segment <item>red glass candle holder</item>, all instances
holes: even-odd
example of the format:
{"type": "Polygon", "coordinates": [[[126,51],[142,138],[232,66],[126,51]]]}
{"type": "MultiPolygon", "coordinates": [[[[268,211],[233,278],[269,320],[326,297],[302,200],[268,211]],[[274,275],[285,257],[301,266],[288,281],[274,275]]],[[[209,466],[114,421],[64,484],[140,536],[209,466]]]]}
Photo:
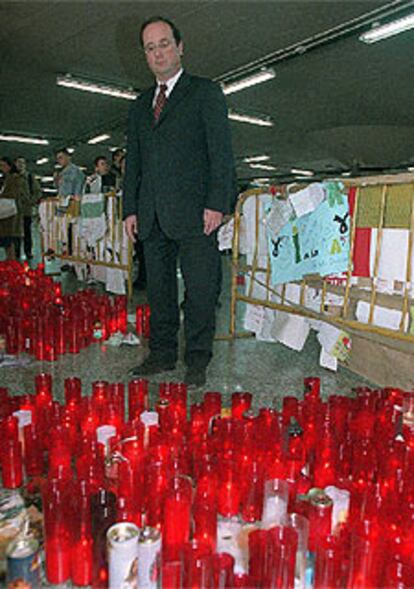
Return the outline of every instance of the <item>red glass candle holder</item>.
{"type": "Polygon", "coordinates": [[[182,550],[182,554],[184,569],[183,587],[190,587],[194,589],[208,589],[211,587],[213,572],[211,550],[209,546],[200,543],[200,542],[193,540],[193,541],[185,545],[182,550]]]}
{"type": "Polygon", "coordinates": [[[343,587],[342,570],[343,557],[342,552],[342,547],[338,537],[327,535],[322,541],[316,552],[315,563],[314,589],[325,589],[328,587],[334,589],[343,587]]]}
{"type": "Polygon", "coordinates": [[[30,425],[25,426],[23,432],[25,444],[24,445],[24,464],[26,475],[30,477],[38,476],[42,474],[44,470],[44,464],[43,449],[34,423],[28,424],[30,425]]]}
{"type": "Polygon", "coordinates": [[[136,417],[137,417],[144,411],[148,409],[148,401],[149,381],[146,379],[135,379],[130,381],[128,385],[128,418],[130,422],[136,417]]]}
{"type": "Polygon", "coordinates": [[[233,461],[222,461],[218,466],[218,478],[217,503],[218,513],[225,517],[231,517],[236,515],[239,513],[242,489],[239,475],[239,471],[237,463],[233,461]]]}
{"type": "Polygon", "coordinates": [[[81,403],[82,389],[82,383],[80,378],[76,377],[70,377],[65,379],[64,384],[64,388],[65,400],[67,405],[78,405],[81,403]]]}
{"type": "Polygon", "coordinates": [[[164,560],[162,564],[162,589],[183,589],[183,565],[182,560],[172,561],[168,561],[164,560]]]}
{"type": "Polygon", "coordinates": [[[309,529],[309,547],[310,551],[314,552],[326,537],[330,535],[332,530],[332,518],[333,502],[326,494],[322,493],[312,497],[309,503],[308,509],[309,529]]]}
{"type": "Polygon", "coordinates": [[[231,405],[232,417],[240,420],[243,416],[243,414],[251,408],[252,398],[252,394],[248,392],[234,392],[231,397],[231,405]]]}
{"type": "Polygon", "coordinates": [[[92,588],[99,589],[106,587],[108,580],[108,569],[106,545],[106,532],[116,521],[116,498],[115,494],[105,489],[101,489],[96,493],[91,495],[91,523],[93,542],[92,579],[92,588]]]}
{"type": "Polygon", "coordinates": [[[235,559],[230,554],[224,553],[217,553],[212,555],[212,568],[213,570],[212,589],[229,589],[234,588],[234,571],[235,559]]]}
{"type": "Polygon", "coordinates": [[[23,472],[22,449],[21,442],[13,438],[8,438],[3,444],[1,452],[2,480],[4,488],[11,489],[15,489],[21,487],[23,480],[23,472]]]}
{"type": "Polygon", "coordinates": [[[217,544],[217,509],[215,503],[207,502],[199,502],[194,504],[193,511],[193,519],[194,525],[193,538],[201,543],[209,545],[211,547],[211,551],[214,552],[217,544]]]}
{"type": "Polygon", "coordinates": [[[46,576],[49,583],[56,584],[66,582],[70,577],[70,567],[73,533],[73,517],[71,497],[71,486],[68,482],[54,479],[49,479],[43,489],[42,498],[44,521],[45,545],[45,560],[46,576]]]}
{"type": "Polygon", "coordinates": [[[298,538],[297,532],[292,527],[275,527],[268,531],[267,551],[266,576],[266,586],[272,589],[294,589],[295,579],[295,567],[298,538]]]}
{"type": "Polygon", "coordinates": [[[192,487],[191,482],[188,478],[179,476],[173,478],[171,482],[165,498],[164,509],[163,542],[163,552],[167,560],[177,560],[185,543],[189,542],[190,534],[190,521],[192,498],[192,487]],[[176,524],[180,521],[180,525],[176,524]]]}
{"type": "Polygon", "coordinates": [[[79,480],[76,484],[74,491],[73,532],[73,539],[71,555],[71,576],[73,584],[80,586],[86,586],[91,584],[92,578],[92,551],[93,543],[91,531],[91,517],[90,500],[91,488],[88,482],[84,480],[79,480]]]}

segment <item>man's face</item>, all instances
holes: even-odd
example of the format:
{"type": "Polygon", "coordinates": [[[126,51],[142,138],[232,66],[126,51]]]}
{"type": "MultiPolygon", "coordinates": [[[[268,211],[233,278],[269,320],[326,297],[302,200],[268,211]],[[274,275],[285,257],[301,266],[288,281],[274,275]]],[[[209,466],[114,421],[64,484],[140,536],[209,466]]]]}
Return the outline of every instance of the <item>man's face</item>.
{"type": "Polygon", "coordinates": [[[172,77],[178,72],[181,67],[181,58],[183,50],[183,45],[181,41],[177,47],[171,27],[166,23],[162,22],[150,23],[144,30],[143,35],[143,45],[148,65],[151,70],[158,80],[165,81],[172,77]]]}
{"type": "Polygon", "coordinates": [[[70,163],[70,156],[67,154],[63,152],[58,152],[56,155],[56,162],[64,168],[70,163]]]}
{"type": "Polygon", "coordinates": [[[18,158],[15,160],[15,164],[17,169],[20,173],[24,173],[26,170],[26,162],[24,158],[18,158]]]}
{"type": "Polygon", "coordinates": [[[102,176],[107,174],[109,170],[109,167],[107,161],[104,159],[99,159],[95,167],[95,172],[100,175],[102,176]]]}
{"type": "Polygon", "coordinates": [[[2,160],[0,160],[0,170],[3,174],[7,174],[10,170],[10,167],[6,161],[2,160]]]}

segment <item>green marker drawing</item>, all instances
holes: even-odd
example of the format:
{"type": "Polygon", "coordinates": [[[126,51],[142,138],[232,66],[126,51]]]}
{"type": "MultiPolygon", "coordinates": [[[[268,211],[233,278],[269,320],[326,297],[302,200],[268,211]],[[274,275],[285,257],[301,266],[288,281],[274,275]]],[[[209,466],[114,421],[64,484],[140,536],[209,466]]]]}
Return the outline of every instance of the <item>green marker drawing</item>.
{"type": "Polygon", "coordinates": [[[334,239],[332,242],[331,247],[330,254],[334,255],[335,254],[340,254],[341,252],[341,248],[339,243],[337,239],[334,239]]]}
{"type": "Polygon", "coordinates": [[[300,244],[298,230],[296,226],[293,226],[292,229],[293,238],[293,242],[295,247],[295,262],[297,263],[301,262],[300,244]]]}

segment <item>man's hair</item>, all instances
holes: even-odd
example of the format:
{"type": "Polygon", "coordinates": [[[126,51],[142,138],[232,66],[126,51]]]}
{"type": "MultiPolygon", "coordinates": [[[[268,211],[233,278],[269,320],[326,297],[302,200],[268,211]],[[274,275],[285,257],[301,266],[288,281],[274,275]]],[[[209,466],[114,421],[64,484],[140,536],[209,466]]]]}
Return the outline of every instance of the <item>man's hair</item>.
{"type": "Polygon", "coordinates": [[[107,162],[107,160],[106,156],[102,155],[98,155],[94,160],[94,166],[96,167],[98,165],[99,161],[103,160],[107,162]]]}
{"type": "Polygon", "coordinates": [[[181,34],[179,30],[173,22],[167,18],[162,16],[153,16],[146,20],[142,25],[140,31],[140,43],[143,48],[143,33],[146,27],[151,24],[159,22],[162,22],[170,26],[177,46],[182,40],[181,34]]]}
{"type": "Polygon", "coordinates": [[[55,151],[55,155],[59,154],[57,153],[62,153],[70,157],[70,154],[66,147],[62,147],[64,148],[60,148],[55,151]]]}

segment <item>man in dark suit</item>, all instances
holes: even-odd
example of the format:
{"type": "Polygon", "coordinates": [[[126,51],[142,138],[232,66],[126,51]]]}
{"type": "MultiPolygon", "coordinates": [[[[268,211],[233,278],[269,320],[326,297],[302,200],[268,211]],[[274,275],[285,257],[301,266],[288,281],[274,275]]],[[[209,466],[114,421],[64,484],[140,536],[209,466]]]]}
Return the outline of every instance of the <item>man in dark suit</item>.
{"type": "Polygon", "coordinates": [[[201,386],[205,383],[207,366],[211,358],[215,326],[215,307],[219,264],[216,233],[224,214],[228,212],[233,194],[234,165],[225,98],[219,86],[207,79],[190,75],[182,69],[183,44],[178,30],[173,23],[162,17],[153,17],[141,27],[141,42],[148,64],[156,79],[156,85],[139,96],[132,106],[129,117],[126,174],[124,190],[124,216],[127,234],[134,242],[137,234],[143,241],[147,272],[147,293],[151,311],[150,338],[150,354],[144,363],[133,371],[134,376],[145,376],[173,369],[177,360],[179,319],[176,265],[179,256],[185,288],[184,327],[186,345],[184,358],[187,368],[185,380],[189,385],[201,386]]]}

